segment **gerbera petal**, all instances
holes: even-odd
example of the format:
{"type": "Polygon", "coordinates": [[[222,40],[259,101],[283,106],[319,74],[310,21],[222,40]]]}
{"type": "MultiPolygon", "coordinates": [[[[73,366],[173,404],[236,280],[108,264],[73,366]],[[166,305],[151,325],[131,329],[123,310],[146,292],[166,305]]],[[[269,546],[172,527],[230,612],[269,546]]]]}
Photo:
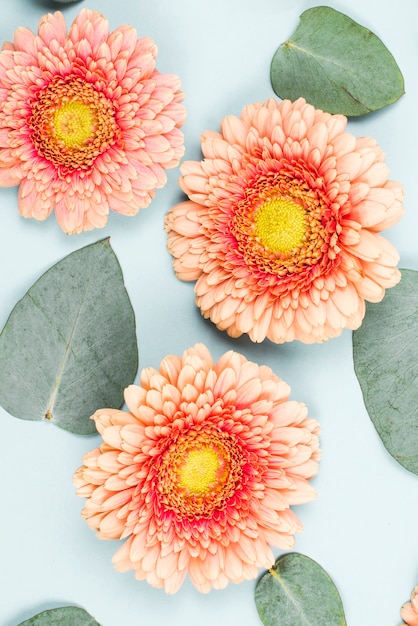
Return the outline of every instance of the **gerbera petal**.
{"type": "Polygon", "coordinates": [[[14,186],[19,184],[22,178],[22,174],[20,164],[17,164],[7,168],[0,165],[0,186],[7,187],[14,186]]]}
{"type": "Polygon", "coordinates": [[[25,217],[31,217],[36,216],[38,220],[44,220],[49,216],[54,207],[53,208],[52,198],[42,197],[37,187],[36,181],[32,178],[25,178],[22,182],[19,188],[18,197],[18,206],[20,214],[25,217]]]}
{"type": "Polygon", "coordinates": [[[26,184],[20,195],[19,211],[23,216],[43,220],[54,210],[59,224],[67,234],[106,226],[109,209],[125,215],[133,215],[151,202],[156,190],[166,183],[165,170],[176,166],[184,153],[183,136],[180,130],[185,118],[185,110],[181,103],[183,96],[177,76],[161,73],[155,68],[156,44],[149,38],[137,39],[135,28],[125,25],[109,34],[109,21],[98,11],[84,8],[75,18],[67,33],[64,17],[61,11],[45,15],[40,19],[37,36],[27,29],[16,30],[13,44],[6,46],[0,54],[0,120],[3,157],[0,164],[0,186],[26,184]],[[45,128],[52,128],[53,132],[45,132],[45,128]]]}
{"type": "Polygon", "coordinates": [[[235,144],[245,146],[248,130],[248,126],[239,119],[233,116],[228,116],[222,121],[221,126],[221,131],[223,136],[227,142],[234,145],[235,144]]]}
{"type": "Polygon", "coordinates": [[[197,344],[185,351],[181,357],[169,355],[162,361],[160,369],[146,368],[140,375],[141,387],[129,386],[125,392],[125,399],[133,413],[109,409],[98,410],[93,417],[104,440],[100,447],[86,454],[74,477],[78,495],[87,499],[82,514],[88,524],[103,539],[121,538],[125,541],[112,560],[119,571],[134,569],[136,578],[171,593],[177,592],[188,572],[192,582],[202,593],[257,576],[259,567],[270,567],[274,560],[269,541],[279,547],[290,547],[294,542],[294,534],[303,528],[289,507],[312,500],[315,494],[308,481],[316,474],[319,456],[318,426],[301,403],[288,401],[289,388],[269,367],[257,365],[234,351],[227,352],[215,363],[205,344],[197,344]],[[173,409],[164,410],[168,403],[173,409]]]}
{"type": "Polygon", "coordinates": [[[27,28],[21,27],[15,30],[13,44],[14,42],[14,49],[17,51],[23,51],[29,54],[33,57],[33,61],[35,64],[36,60],[37,47],[36,44],[36,36],[27,28]]]}
{"type": "MultiPolygon", "coordinates": [[[[48,48],[53,41],[57,41],[61,44],[64,44],[66,39],[66,26],[64,17],[62,13],[57,11],[52,14],[50,13],[43,16],[40,20],[38,30],[38,36],[42,43],[42,45],[48,48]]],[[[26,35],[27,39],[29,36],[27,33],[26,35]]]]}
{"type": "Polygon", "coordinates": [[[169,594],[173,594],[177,592],[183,583],[187,573],[187,570],[176,570],[164,580],[164,590],[169,594]]]}
{"type": "Polygon", "coordinates": [[[372,138],[358,138],[345,132],[347,118],[317,110],[300,97],[296,102],[270,100],[246,106],[239,117],[229,116],[222,120],[220,132],[206,131],[202,136],[202,149],[205,159],[199,163],[188,161],[183,165],[180,186],[191,199],[173,207],[166,217],[167,242],[177,276],[182,280],[195,280],[196,303],[204,316],[234,338],[246,333],[254,343],[268,338],[278,344],[296,339],[308,343],[324,341],[360,324],[365,312],[364,299],[381,297],[391,280],[388,268],[397,265],[383,254],[380,232],[398,221],[403,213],[403,190],[401,184],[389,180],[383,152],[372,138]]]}
{"type": "Polygon", "coordinates": [[[403,620],[407,626],[418,626],[418,586],[416,586],[412,592],[410,602],[404,604],[401,609],[400,613],[403,620]]]}
{"type": "Polygon", "coordinates": [[[93,48],[97,47],[108,38],[109,32],[109,27],[108,20],[100,13],[84,7],[75,18],[69,30],[68,37],[73,43],[77,43],[82,40],[85,39],[90,42],[93,48]]]}

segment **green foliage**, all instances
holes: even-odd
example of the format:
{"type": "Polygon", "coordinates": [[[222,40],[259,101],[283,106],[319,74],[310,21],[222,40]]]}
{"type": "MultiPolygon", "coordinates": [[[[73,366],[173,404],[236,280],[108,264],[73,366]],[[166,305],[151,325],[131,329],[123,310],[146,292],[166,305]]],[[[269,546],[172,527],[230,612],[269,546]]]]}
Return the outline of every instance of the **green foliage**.
{"type": "Polygon", "coordinates": [[[350,116],[358,116],[384,107],[396,101],[404,92],[404,84],[403,77],[392,55],[377,36],[342,13],[325,6],[321,6],[306,10],[300,17],[300,22],[292,37],[281,45],[276,52],[271,63],[271,81],[274,91],[279,97],[294,100],[301,96],[316,107],[332,113],[338,113],[350,116]]]}
{"type": "Polygon", "coordinates": [[[100,626],[96,620],[84,610],[80,608],[72,606],[68,606],[44,611],[21,623],[17,626],[100,626]]]}
{"type": "Polygon", "coordinates": [[[265,626],[346,626],[346,622],[342,603],[338,592],[334,584],[326,572],[313,560],[303,555],[296,553],[290,553],[284,555],[277,560],[274,567],[259,580],[255,592],[255,601],[260,618],[265,626]]]}
{"type": "Polygon", "coordinates": [[[105,407],[118,408],[123,404],[123,389],[132,383],[137,371],[138,359],[134,313],[124,285],[121,269],[108,240],[103,240],[70,254],[43,274],[15,306],[0,336],[0,404],[12,415],[25,420],[47,420],[66,430],[79,434],[95,433],[95,425],[89,418],[95,410],[105,407]]]}
{"type": "Polygon", "coordinates": [[[366,408],[379,435],[390,454],[402,465],[413,473],[418,474],[418,271],[403,269],[400,283],[387,291],[383,302],[376,304],[368,304],[365,318],[361,327],[353,333],[353,350],[355,371],[361,387],[366,408]]]}

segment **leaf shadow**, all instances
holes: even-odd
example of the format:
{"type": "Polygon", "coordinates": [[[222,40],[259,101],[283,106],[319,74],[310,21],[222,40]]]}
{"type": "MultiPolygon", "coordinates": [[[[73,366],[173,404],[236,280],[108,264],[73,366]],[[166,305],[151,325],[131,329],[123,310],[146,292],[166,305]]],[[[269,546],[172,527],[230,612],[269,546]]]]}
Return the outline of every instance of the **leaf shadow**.
{"type": "Polygon", "coordinates": [[[31,619],[35,616],[45,611],[54,609],[59,608],[65,606],[74,605],[73,603],[66,601],[58,602],[60,601],[47,601],[49,602],[40,603],[36,605],[30,609],[22,609],[13,621],[7,622],[2,626],[14,626],[18,625],[27,620],[31,619]]]}
{"type": "Polygon", "coordinates": [[[362,123],[365,119],[372,120],[378,119],[385,116],[392,110],[392,112],[398,107],[400,106],[402,99],[402,95],[397,101],[388,104],[379,109],[362,114],[364,115],[352,116],[348,116],[349,122],[353,124],[358,123],[362,123]]]}
{"type": "Polygon", "coordinates": [[[34,4],[45,9],[49,9],[60,10],[67,6],[72,6],[70,5],[76,4],[76,5],[80,4],[83,0],[72,0],[69,2],[59,2],[55,0],[33,0],[34,4]]]}

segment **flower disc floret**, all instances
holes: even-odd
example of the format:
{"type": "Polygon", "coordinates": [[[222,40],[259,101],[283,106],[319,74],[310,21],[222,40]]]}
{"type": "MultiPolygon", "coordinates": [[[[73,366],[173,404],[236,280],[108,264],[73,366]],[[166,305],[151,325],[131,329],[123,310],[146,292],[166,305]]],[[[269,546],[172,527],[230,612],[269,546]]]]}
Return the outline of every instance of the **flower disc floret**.
{"type": "Polygon", "coordinates": [[[345,131],[347,118],[317,110],[301,98],[294,102],[270,100],[245,107],[240,117],[228,116],[222,121],[220,132],[205,132],[202,137],[203,162],[187,161],[182,163],[180,185],[190,199],[171,208],[166,218],[168,245],[176,274],[181,280],[195,281],[196,302],[203,315],[234,338],[246,333],[255,343],[267,339],[279,343],[297,339],[305,343],[320,342],[339,335],[344,328],[357,329],[363,320],[366,301],[379,302],[387,289],[400,280],[397,250],[379,233],[397,222],[403,214],[403,189],[400,183],[389,180],[383,152],[370,137],[357,138],[345,131]]]}
{"type": "Polygon", "coordinates": [[[62,177],[76,170],[90,170],[98,156],[116,143],[120,136],[120,131],[115,118],[115,109],[112,102],[90,84],[76,76],[70,76],[64,79],[59,76],[54,79],[39,93],[37,98],[32,104],[32,115],[29,121],[32,142],[38,154],[56,167],[62,177]]]}
{"type": "Polygon", "coordinates": [[[205,346],[198,344],[184,352],[183,357],[167,356],[158,369],[147,368],[141,372],[140,386],[132,385],[125,390],[125,398],[129,411],[107,409],[99,410],[92,416],[103,439],[101,446],[87,454],[74,477],[77,493],[87,499],[82,514],[101,539],[125,539],[112,560],[119,571],[134,569],[136,577],[172,593],[178,590],[188,573],[194,585],[203,592],[256,577],[260,567],[270,568],[274,562],[271,545],[286,549],[293,546],[295,533],[303,529],[291,506],[314,499],[315,493],[308,481],[316,474],[319,458],[318,423],[307,416],[305,404],[289,400],[289,387],[266,366],[259,366],[234,351],[227,352],[215,364],[205,346]]]}
{"type": "Polygon", "coordinates": [[[47,14],[41,18],[37,35],[26,28],[16,29],[13,42],[6,42],[0,54],[0,186],[19,186],[18,200],[21,216],[44,220],[54,211],[60,226],[68,234],[105,226],[110,210],[126,215],[133,215],[150,203],[157,189],[166,183],[165,169],[177,166],[184,152],[183,137],[180,128],[184,121],[183,94],[178,76],[160,73],[155,66],[157,48],[150,38],[138,38],[134,28],[124,25],[110,32],[108,21],[100,12],[84,8],[75,19],[67,31],[62,13],[47,14]]]}
{"type": "Polygon", "coordinates": [[[244,456],[239,442],[231,434],[212,427],[208,428],[202,426],[196,429],[190,428],[185,431],[180,431],[157,462],[156,473],[157,489],[159,493],[159,502],[165,509],[174,511],[178,520],[199,518],[210,518],[218,507],[224,508],[229,499],[233,496],[242,479],[242,468],[244,456]]]}

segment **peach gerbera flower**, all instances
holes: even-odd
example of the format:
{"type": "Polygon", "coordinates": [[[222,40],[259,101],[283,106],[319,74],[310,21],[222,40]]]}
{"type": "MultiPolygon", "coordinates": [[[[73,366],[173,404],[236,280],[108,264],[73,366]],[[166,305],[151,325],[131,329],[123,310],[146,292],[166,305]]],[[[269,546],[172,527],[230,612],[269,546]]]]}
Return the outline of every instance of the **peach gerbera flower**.
{"type": "Polygon", "coordinates": [[[288,549],[294,544],[294,534],[303,528],[290,506],[310,501],[316,495],[308,480],[317,473],[319,423],[307,417],[305,404],[288,400],[289,387],[266,366],[259,366],[234,351],[227,352],[215,364],[205,346],[198,344],[184,352],[183,357],[167,356],[162,362],[158,371],[149,367],[141,372],[141,386],[129,386],[125,391],[125,399],[130,412],[107,409],[99,410],[92,417],[105,443],[86,455],[74,478],[78,495],[88,499],[81,514],[102,539],[127,539],[113,558],[117,570],[124,571],[134,568],[136,577],[170,593],[176,592],[188,573],[194,585],[203,592],[256,577],[259,567],[270,568],[275,560],[269,544],[288,549]]]}
{"type": "Polygon", "coordinates": [[[413,591],[411,595],[411,601],[403,605],[401,609],[401,616],[405,624],[409,626],[418,626],[418,586],[416,586],[413,591]]]}
{"type": "Polygon", "coordinates": [[[204,316],[235,338],[246,332],[256,343],[267,338],[277,343],[298,339],[306,343],[319,342],[340,334],[343,328],[354,329],[360,326],[365,312],[365,301],[378,302],[383,298],[385,289],[396,284],[400,278],[397,251],[379,232],[399,221],[402,214],[403,189],[399,183],[389,180],[383,152],[372,138],[356,138],[345,131],[347,118],[317,110],[301,98],[294,102],[270,100],[245,107],[240,117],[228,116],[221,122],[221,132],[205,132],[202,137],[203,162],[186,161],[182,164],[180,186],[190,198],[171,209],[166,218],[169,250],[174,258],[174,269],[180,280],[195,281],[196,302],[204,316]]]}
{"type": "Polygon", "coordinates": [[[37,36],[25,27],[16,30],[13,43],[5,43],[0,54],[0,186],[19,186],[19,210],[22,216],[45,220],[54,209],[60,227],[69,234],[106,225],[109,209],[125,215],[132,215],[149,204],[157,189],[166,183],[165,169],[176,166],[183,153],[183,136],[179,129],[185,117],[178,77],[160,73],[155,67],[157,49],[153,41],[147,38],[137,39],[135,28],[124,25],[109,33],[109,22],[97,11],[83,9],[73,22],[67,34],[64,18],[61,11],[41,17],[37,36]]]}

